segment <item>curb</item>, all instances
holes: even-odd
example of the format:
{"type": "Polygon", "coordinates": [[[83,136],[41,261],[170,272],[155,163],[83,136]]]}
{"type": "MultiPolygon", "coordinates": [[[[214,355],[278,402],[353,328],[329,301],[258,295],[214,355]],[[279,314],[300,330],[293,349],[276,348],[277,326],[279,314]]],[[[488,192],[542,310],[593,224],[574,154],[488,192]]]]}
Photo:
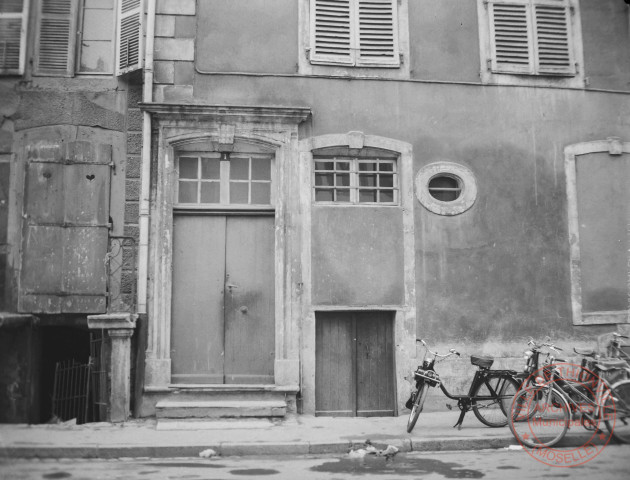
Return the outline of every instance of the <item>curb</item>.
{"type": "MultiPolygon", "coordinates": [[[[342,441],[340,442],[296,442],[264,443],[230,443],[194,445],[167,445],[163,446],[133,445],[104,446],[100,445],[78,446],[9,446],[0,449],[0,458],[15,458],[28,459],[37,458],[46,459],[65,458],[88,459],[141,458],[198,457],[201,451],[210,448],[216,451],[218,456],[300,455],[331,454],[345,454],[354,446],[364,445],[360,442],[342,441]]],[[[484,439],[477,438],[437,440],[403,439],[392,440],[384,444],[373,442],[378,448],[384,448],[388,445],[396,446],[401,452],[441,451],[493,449],[515,444],[512,437],[484,439]]]]}
{"type": "MultiPolygon", "coordinates": [[[[198,457],[201,451],[211,448],[220,456],[241,456],[288,455],[292,456],[330,454],[345,454],[354,447],[362,446],[364,441],[319,442],[304,442],[248,443],[227,442],[216,444],[176,445],[128,445],[106,446],[97,444],[77,446],[14,446],[0,447],[0,459],[14,458],[27,459],[52,459],[69,458],[84,459],[149,458],[198,457]]],[[[391,444],[403,452],[472,451],[477,450],[506,448],[511,445],[519,445],[512,435],[503,437],[481,438],[424,439],[415,438],[393,439],[386,442],[374,441],[372,445],[382,449],[391,444]]],[[[555,448],[578,447],[589,441],[590,436],[580,433],[568,436],[555,448]]],[[[612,440],[611,444],[617,444],[612,440]]]]}

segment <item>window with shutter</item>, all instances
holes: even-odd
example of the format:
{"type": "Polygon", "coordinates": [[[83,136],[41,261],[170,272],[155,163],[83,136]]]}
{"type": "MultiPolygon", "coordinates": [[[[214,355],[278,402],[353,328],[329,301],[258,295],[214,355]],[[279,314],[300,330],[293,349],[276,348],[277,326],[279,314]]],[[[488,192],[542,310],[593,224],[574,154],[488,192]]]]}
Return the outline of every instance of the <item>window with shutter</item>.
{"type": "Polygon", "coordinates": [[[312,0],[310,14],[311,47],[310,56],[311,64],[332,64],[371,67],[396,67],[400,65],[399,57],[397,0],[312,0]]]}
{"type": "Polygon", "coordinates": [[[574,56],[574,41],[572,33],[572,7],[569,0],[490,0],[488,4],[491,55],[489,65],[492,72],[531,75],[546,75],[575,76],[577,71],[574,56]]]}
{"type": "MultiPolygon", "coordinates": [[[[113,74],[120,75],[142,68],[142,41],[143,0],[37,0],[37,27],[35,49],[34,75],[51,76],[73,76],[77,74],[113,74]]],[[[0,35],[3,33],[0,13],[0,35]]],[[[18,2],[18,0],[5,0],[11,2],[18,2]]]]}
{"type": "Polygon", "coordinates": [[[77,22],[78,0],[40,0],[39,5],[36,46],[35,69],[37,73],[54,76],[74,76],[76,36],[77,32],[77,22]]]}
{"type": "Polygon", "coordinates": [[[119,75],[142,68],[142,54],[141,56],[143,35],[142,34],[142,0],[120,0],[119,4],[116,52],[116,74],[119,75]]]}
{"type": "Polygon", "coordinates": [[[0,75],[11,74],[22,74],[24,70],[26,32],[28,13],[28,6],[29,2],[25,0],[3,0],[0,4],[0,75]]]}

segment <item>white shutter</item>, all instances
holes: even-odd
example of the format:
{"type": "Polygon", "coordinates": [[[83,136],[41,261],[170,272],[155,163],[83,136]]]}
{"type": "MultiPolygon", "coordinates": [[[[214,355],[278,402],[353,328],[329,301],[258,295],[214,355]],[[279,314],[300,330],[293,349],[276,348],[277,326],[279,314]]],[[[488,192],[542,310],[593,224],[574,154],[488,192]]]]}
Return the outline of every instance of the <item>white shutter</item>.
{"type": "Polygon", "coordinates": [[[352,4],[354,0],[311,0],[310,20],[311,46],[310,58],[313,63],[336,64],[343,64],[350,65],[354,64],[354,56],[353,46],[354,42],[353,13],[352,4]]]}
{"type": "Polygon", "coordinates": [[[119,0],[119,5],[117,19],[116,65],[116,75],[119,75],[142,68],[142,62],[143,58],[142,54],[143,36],[142,28],[143,14],[143,4],[142,0],[119,0]]]}
{"type": "Polygon", "coordinates": [[[36,56],[35,67],[36,73],[54,76],[73,76],[74,72],[77,29],[78,0],[40,0],[39,5],[38,25],[36,47],[36,56]]]}
{"type": "Polygon", "coordinates": [[[399,65],[398,35],[397,26],[397,0],[358,0],[358,50],[357,65],[399,65]]]}
{"type": "Polygon", "coordinates": [[[513,3],[494,2],[489,4],[491,38],[492,55],[491,60],[491,71],[502,73],[534,73],[534,54],[531,21],[529,13],[530,6],[528,2],[513,3]]]}
{"type": "Polygon", "coordinates": [[[572,50],[570,12],[569,8],[564,0],[555,0],[558,5],[547,3],[542,3],[534,5],[536,47],[537,51],[537,73],[544,74],[561,74],[574,75],[576,71],[572,50]]]}
{"type": "Polygon", "coordinates": [[[3,0],[0,3],[0,75],[7,74],[20,74],[24,73],[25,51],[26,33],[28,14],[28,1],[22,0],[3,0]]]}
{"type": "Polygon", "coordinates": [[[540,75],[576,75],[576,70],[573,52],[573,38],[571,28],[571,9],[568,0],[494,0],[489,3],[492,54],[491,63],[491,70],[498,73],[506,73],[540,75]]]}

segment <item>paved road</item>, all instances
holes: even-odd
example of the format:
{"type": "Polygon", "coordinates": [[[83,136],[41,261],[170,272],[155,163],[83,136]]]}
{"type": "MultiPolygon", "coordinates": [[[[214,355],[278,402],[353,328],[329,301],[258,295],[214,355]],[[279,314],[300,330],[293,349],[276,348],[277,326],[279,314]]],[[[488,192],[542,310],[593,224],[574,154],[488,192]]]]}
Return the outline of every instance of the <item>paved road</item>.
{"type": "Polygon", "coordinates": [[[362,459],[352,459],[345,455],[334,456],[266,457],[232,457],[203,459],[189,458],[156,459],[78,460],[0,460],[0,477],[4,480],[40,480],[44,479],[95,480],[99,479],[116,480],[160,480],[183,479],[197,480],[250,479],[295,479],[299,480],[322,479],[334,480],[364,478],[389,480],[400,479],[502,479],[569,478],[573,480],[598,478],[604,480],[626,478],[630,463],[630,446],[608,446],[594,459],[582,466],[570,468],[550,467],[534,459],[524,451],[492,450],[456,452],[422,452],[396,455],[390,462],[382,457],[369,456],[362,459]]]}

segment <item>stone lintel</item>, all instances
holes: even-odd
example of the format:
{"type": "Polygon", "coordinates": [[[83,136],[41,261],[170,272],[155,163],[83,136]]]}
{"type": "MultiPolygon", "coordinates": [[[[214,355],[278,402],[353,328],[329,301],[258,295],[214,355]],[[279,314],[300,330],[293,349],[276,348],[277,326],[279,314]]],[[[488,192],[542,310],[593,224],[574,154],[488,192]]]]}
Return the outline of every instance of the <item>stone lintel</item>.
{"type": "Polygon", "coordinates": [[[121,330],[131,330],[135,329],[138,316],[137,314],[125,313],[109,313],[111,314],[88,315],[88,327],[92,329],[121,330]]]}

